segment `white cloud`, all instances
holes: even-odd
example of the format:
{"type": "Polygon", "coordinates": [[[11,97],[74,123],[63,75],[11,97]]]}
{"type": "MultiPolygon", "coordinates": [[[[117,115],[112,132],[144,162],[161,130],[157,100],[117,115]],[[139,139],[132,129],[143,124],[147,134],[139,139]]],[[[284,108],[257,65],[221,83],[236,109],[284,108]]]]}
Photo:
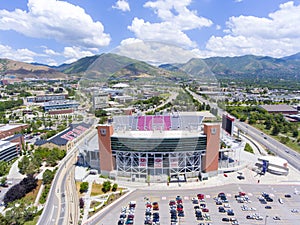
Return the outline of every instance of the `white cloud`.
{"type": "Polygon", "coordinates": [[[196,29],[200,29],[203,27],[207,27],[212,25],[212,22],[208,19],[198,16],[196,11],[192,11],[187,8],[191,3],[191,0],[159,0],[154,2],[150,1],[146,2],[143,6],[152,9],[156,13],[158,17],[163,22],[157,23],[153,23],[147,22],[142,19],[138,18],[134,18],[131,25],[127,28],[134,33],[138,39],[149,41],[155,41],[176,44],[187,47],[194,47],[196,46],[195,42],[190,39],[184,32],[190,30],[196,29]]]}
{"type": "Polygon", "coordinates": [[[46,47],[43,48],[46,48],[42,51],[47,55],[51,56],[55,56],[62,55],[60,53],[46,47]]]}
{"type": "Polygon", "coordinates": [[[83,9],[78,6],[73,5],[67,2],[54,0],[28,0],[28,11],[23,11],[19,9],[15,9],[15,11],[0,10],[0,30],[14,30],[27,36],[37,38],[43,38],[54,39],[59,42],[66,43],[87,48],[98,48],[102,46],[107,46],[110,42],[110,38],[109,34],[104,33],[104,28],[100,21],[94,22],[90,16],[83,9]]]}
{"type": "Polygon", "coordinates": [[[186,50],[177,46],[164,43],[160,42],[146,42],[138,39],[131,38],[123,40],[119,46],[112,52],[132,58],[150,63],[154,65],[158,65],[164,63],[186,63],[189,59],[193,58],[198,57],[198,52],[194,52],[189,50],[186,50]]]}
{"type": "Polygon", "coordinates": [[[18,61],[29,62],[34,62],[34,57],[38,55],[38,54],[27,49],[14,49],[9,46],[0,44],[0,58],[5,58],[18,61]]]}
{"type": "Polygon", "coordinates": [[[87,56],[91,56],[95,54],[94,53],[90,51],[82,50],[81,48],[74,46],[70,47],[65,47],[63,53],[62,53],[65,58],[67,58],[68,59],[64,62],[66,63],[70,63],[75,61],[79,59],[87,56]]]}
{"type": "Polygon", "coordinates": [[[246,16],[230,17],[227,23],[227,29],[223,31],[227,34],[222,37],[218,37],[212,36],[207,43],[206,47],[211,55],[242,55],[246,54],[265,55],[276,57],[280,57],[293,54],[300,51],[300,31],[299,27],[300,15],[300,5],[296,6],[292,1],[280,5],[278,10],[270,14],[265,18],[250,16],[246,16]]]}
{"type": "Polygon", "coordinates": [[[128,2],[125,0],[118,0],[114,6],[111,7],[117,9],[118,9],[124,12],[129,11],[130,11],[130,7],[128,2]]]}

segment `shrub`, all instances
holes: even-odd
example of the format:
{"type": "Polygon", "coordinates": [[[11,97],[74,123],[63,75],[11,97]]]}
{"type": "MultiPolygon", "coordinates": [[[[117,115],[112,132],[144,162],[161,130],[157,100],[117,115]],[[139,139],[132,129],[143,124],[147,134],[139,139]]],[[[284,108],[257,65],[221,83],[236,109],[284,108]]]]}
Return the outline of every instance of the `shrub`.
{"type": "Polygon", "coordinates": [[[119,185],[115,183],[114,185],[113,183],[112,190],[114,192],[117,190],[118,186],[119,185]]]}
{"type": "Polygon", "coordinates": [[[109,181],[105,181],[104,183],[103,181],[102,187],[102,191],[105,193],[109,192],[111,189],[111,182],[109,181]]]}
{"type": "Polygon", "coordinates": [[[80,193],[87,192],[89,185],[89,183],[87,182],[82,182],[80,185],[80,193]]]}
{"type": "Polygon", "coordinates": [[[84,201],[82,197],[81,199],[80,197],[79,202],[80,209],[84,208],[84,201]]]}

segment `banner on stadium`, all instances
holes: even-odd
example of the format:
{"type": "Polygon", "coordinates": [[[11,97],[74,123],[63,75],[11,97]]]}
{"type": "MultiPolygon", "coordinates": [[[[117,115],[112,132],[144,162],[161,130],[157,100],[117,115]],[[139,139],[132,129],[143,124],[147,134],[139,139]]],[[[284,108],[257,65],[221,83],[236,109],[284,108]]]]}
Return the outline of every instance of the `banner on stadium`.
{"type": "Polygon", "coordinates": [[[162,157],[156,157],[158,158],[154,158],[154,168],[163,168],[163,161],[162,157]]]}
{"type": "Polygon", "coordinates": [[[140,157],[139,160],[139,167],[146,168],[147,166],[147,158],[145,157],[140,157]]]}
{"type": "Polygon", "coordinates": [[[170,166],[171,168],[175,168],[178,167],[178,158],[170,158],[170,166]]]}

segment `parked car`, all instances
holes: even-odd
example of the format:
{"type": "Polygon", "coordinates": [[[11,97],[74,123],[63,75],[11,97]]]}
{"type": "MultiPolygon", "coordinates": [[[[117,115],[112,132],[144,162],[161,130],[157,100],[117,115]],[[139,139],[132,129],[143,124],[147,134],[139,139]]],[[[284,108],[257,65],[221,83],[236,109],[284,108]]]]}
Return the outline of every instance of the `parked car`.
{"type": "Polygon", "coordinates": [[[275,217],[274,215],[273,220],[281,220],[280,217],[276,216],[275,217]]]}
{"type": "Polygon", "coordinates": [[[218,209],[220,213],[225,213],[226,211],[224,207],[220,206],[218,209]]]}
{"type": "Polygon", "coordinates": [[[244,176],[240,175],[236,177],[240,180],[244,180],[246,178],[244,176]]]}

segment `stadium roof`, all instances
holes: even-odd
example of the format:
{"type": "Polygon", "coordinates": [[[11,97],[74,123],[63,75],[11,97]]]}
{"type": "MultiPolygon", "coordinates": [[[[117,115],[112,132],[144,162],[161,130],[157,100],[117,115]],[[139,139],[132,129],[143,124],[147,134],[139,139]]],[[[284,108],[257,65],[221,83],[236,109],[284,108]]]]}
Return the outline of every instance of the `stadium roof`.
{"type": "Polygon", "coordinates": [[[157,130],[151,131],[127,131],[129,130],[124,131],[120,130],[122,131],[115,131],[112,137],[138,139],[152,139],[150,138],[157,139],[180,138],[191,138],[195,137],[206,136],[202,134],[197,130],[193,130],[189,131],[185,130],[175,130],[161,131],[157,130]]]}
{"type": "Polygon", "coordinates": [[[120,83],[116,84],[112,87],[115,88],[125,88],[129,87],[129,85],[124,83],[120,83]]]}

